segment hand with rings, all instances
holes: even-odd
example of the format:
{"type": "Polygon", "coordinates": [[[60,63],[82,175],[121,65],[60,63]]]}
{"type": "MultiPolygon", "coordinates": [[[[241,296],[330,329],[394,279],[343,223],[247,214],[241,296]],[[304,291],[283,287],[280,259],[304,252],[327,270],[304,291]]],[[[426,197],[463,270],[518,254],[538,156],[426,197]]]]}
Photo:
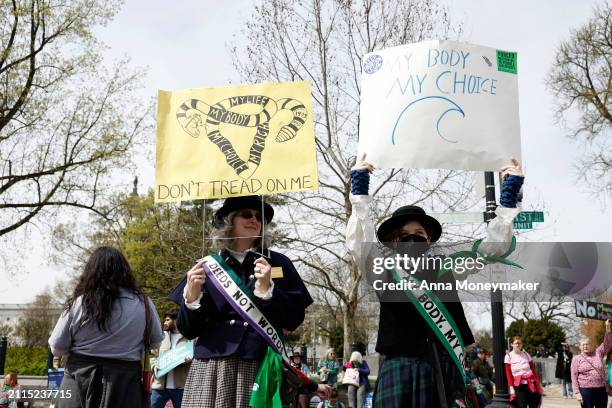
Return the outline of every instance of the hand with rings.
{"type": "Polygon", "coordinates": [[[198,299],[202,286],[205,282],[206,279],[203,267],[206,261],[201,260],[189,271],[187,273],[187,281],[186,302],[191,303],[198,299]]]}
{"type": "Polygon", "coordinates": [[[254,272],[254,276],[257,280],[255,284],[257,289],[263,292],[267,292],[271,284],[271,273],[272,267],[264,257],[259,257],[255,262],[254,272]]]}

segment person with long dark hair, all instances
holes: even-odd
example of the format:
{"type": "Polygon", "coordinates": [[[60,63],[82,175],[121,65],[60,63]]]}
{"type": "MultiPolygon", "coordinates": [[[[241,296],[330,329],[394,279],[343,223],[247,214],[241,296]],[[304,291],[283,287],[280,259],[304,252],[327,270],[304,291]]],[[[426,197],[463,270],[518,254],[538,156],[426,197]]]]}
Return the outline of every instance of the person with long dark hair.
{"type": "Polygon", "coordinates": [[[163,338],[161,325],[154,303],[139,289],[127,260],[118,249],[111,247],[100,247],[91,254],[72,294],[49,339],[50,350],[57,356],[69,354],[56,404],[56,408],[123,407],[128,408],[141,407],[144,403],[141,362],[146,342],[150,343],[150,348],[158,348],[163,338]]]}

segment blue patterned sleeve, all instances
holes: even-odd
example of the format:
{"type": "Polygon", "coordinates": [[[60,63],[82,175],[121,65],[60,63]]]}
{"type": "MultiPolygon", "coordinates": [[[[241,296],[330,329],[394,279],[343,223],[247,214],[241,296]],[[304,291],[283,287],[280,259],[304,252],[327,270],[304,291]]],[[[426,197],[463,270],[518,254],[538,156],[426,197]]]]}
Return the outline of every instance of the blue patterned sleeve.
{"type": "Polygon", "coordinates": [[[510,208],[516,208],[520,191],[524,181],[524,177],[520,176],[512,175],[508,175],[504,180],[502,185],[500,197],[500,203],[503,207],[510,208]]]}
{"type": "Polygon", "coordinates": [[[351,182],[351,194],[356,195],[368,195],[370,174],[367,169],[359,169],[357,170],[351,170],[350,174],[351,182]]]}

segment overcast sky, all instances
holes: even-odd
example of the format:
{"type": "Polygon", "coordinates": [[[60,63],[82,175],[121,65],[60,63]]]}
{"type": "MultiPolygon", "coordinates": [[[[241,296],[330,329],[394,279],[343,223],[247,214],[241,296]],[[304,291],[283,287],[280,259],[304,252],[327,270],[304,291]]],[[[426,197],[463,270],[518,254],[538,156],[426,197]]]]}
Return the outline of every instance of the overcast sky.
{"type": "MultiPolygon", "coordinates": [[[[543,80],[553,60],[554,53],[561,40],[569,36],[571,28],[579,27],[589,18],[596,1],[551,0],[545,1],[520,1],[448,0],[452,18],[464,22],[465,33],[463,41],[518,52],[518,73],[523,165],[527,175],[524,210],[537,210],[541,202],[546,204],[546,221],[526,237],[531,240],[554,241],[609,241],[612,228],[612,212],[602,198],[595,199],[583,188],[576,184],[572,166],[581,150],[580,146],[568,140],[552,120],[553,103],[552,96],[545,88],[543,80]]],[[[98,31],[98,37],[110,47],[108,58],[130,57],[134,65],[148,67],[144,93],[153,98],[158,89],[177,89],[221,85],[237,81],[227,44],[249,18],[253,9],[251,0],[234,0],[227,2],[186,0],[178,2],[155,0],[128,0],[113,22],[98,31]]],[[[37,255],[25,260],[11,260],[24,270],[8,285],[0,287],[0,303],[19,303],[29,301],[46,286],[50,286],[67,272],[61,268],[49,266],[47,240],[34,231],[32,245],[37,255]]],[[[154,171],[152,164],[142,166],[139,175],[141,193],[153,185],[154,171]]],[[[7,282],[2,274],[0,270],[0,282],[7,282]]]]}

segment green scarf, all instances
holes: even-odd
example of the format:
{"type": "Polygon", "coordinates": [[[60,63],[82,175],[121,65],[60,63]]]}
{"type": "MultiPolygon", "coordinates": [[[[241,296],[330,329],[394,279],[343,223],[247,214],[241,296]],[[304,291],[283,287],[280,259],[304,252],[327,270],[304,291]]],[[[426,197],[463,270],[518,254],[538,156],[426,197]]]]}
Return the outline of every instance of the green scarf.
{"type": "Polygon", "coordinates": [[[282,408],[280,393],[280,389],[282,381],[282,357],[269,346],[265,356],[261,364],[255,379],[250,399],[250,407],[255,408],[282,408]]]}

